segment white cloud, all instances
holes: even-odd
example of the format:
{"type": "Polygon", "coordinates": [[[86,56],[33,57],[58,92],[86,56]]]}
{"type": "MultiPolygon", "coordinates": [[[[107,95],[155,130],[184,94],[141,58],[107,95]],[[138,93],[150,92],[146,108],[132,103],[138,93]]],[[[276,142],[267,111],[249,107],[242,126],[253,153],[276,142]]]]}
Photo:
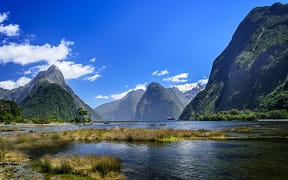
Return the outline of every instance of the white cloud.
{"type": "Polygon", "coordinates": [[[208,79],[201,79],[196,82],[183,84],[181,85],[179,85],[173,86],[179,89],[179,91],[183,92],[184,93],[191,90],[195,88],[201,88],[205,87],[208,81],[208,79]]]}
{"type": "Polygon", "coordinates": [[[71,50],[69,46],[73,44],[72,42],[68,41],[62,40],[58,46],[53,46],[47,43],[43,45],[18,44],[14,44],[4,45],[0,47],[0,62],[6,64],[4,63],[12,62],[18,64],[25,65],[38,62],[45,61],[51,64],[55,63],[57,61],[65,59],[69,54],[71,50]]]}
{"type": "Polygon", "coordinates": [[[6,64],[4,63],[12,62],[18,64],[25,65],[40,62],[45,62],[48,64],[33,67],[23,73],[26,74],[32,74],[30,73],[36,74],[40,71],[47,70],[50,65],[55,64],[61,71],[66,79],[76,79],[85,75],[93,73],[95,68],[93,66],[89,65],[78,64],[72,61],[62,60],[68,57],[71,50],[70,47],[73,43],[69,41],[62,40],[57,46],[53,46],[49,44],[40,45],[20,44],[13,44],[5,45],[0,47],[0,62],[6,64]]]}
{"type": "Polygon", "coordinates": [[[8,15],[7,13],[0,13],[0,23],[4,22],[6,19],[7,21],[8,15]]]}
{"type": "Polygon", "coordinates": [[[17,24],[10,24],[6,25],[2,24],[4,21],[8,19],[8,14],[6,13],[0,13],[0,33],[5,34],[7,36],[18,36],[19,34],[20,26],[17,24]]]}
{"type": "Polygon", "coordinates": [[[187,79],[189,75],[189,73],[182,73],[171,77],[165,78],[163,78],[163,82],[164,81],[170,82],[181,83],[189,81],[187,79]]]}
{"type": "Polygon", "coordinates": [[[96,62],[96,58],[92,58],[89,60],[91,63],[96,62]]]}
{"type": "Polygon", "coordinates": [[[15,81],[9,80],[5,81],[1,81],[0,83],[0,87],[5,88],[3,89],[7,89],[9,90],[17,88],[21,86],[23,86],[31,81],[31,79],[26,77],[21,77],[15,81]]]}
{"type": "Polygon", "coordinates": [[[166,68],[165,70],[159,71],[157,70],[152,73],[153,76],[163,76],[169,74],[168,70],[166,68]]]}
{"type": "Polygon", "coordinates": [[[97,99],[109,99],[111,97],[108,96],[98,95],[94,98],[97,99]]]}
{"type": "MultiPolygon", "coordinates": [[[[55,65],[59,68],[63,75],[66,80],[71,79],[76,79],[92,73],[93,73],[95,68],[94,67],[90,65],[86,65],[78,64],[72,61],[57,61],[53,63],[55,65]]],[[[30,68],[26,71],[24,71],[24,75],[32,74],[33,77],[41,71],[44,71],[48,69],[52,64],[44,64],[46,65],[40,65],[30,68]]],[[[85,78],[84,77],[85,80],[94,81],[93,79],[93,76],[85,78]]],[[[102,76],[101,75],[97,73],[96,75],[98,76],[102,76]]],[[[95,76],[94,78],[99,78],[94,75],[95,76]]]]}
{"type": "Polygon", "coordinates": [[[8,36],[18,36],[19,34],[19,25],[15,24],[3,25],[2,23],[0,26],[0,32],[8,36]]]}
{"type": "Polygon", "coordinates": [[[142,84],[137,84],[135,87],[135,88],[127,90],[127,91],[116,94],[113,94],[109,96],[114,100],[118,100],[124,97],[130,92],[134,90],[138,90],[141,89],[145,91],[146,89],[146,85],[147,83],[146,82],[142,84]]]}
{"type": "MultiPolygon", "coordinates": [[[[12,43],[7,40],[0,48],[0,64],[12,63],[19,64],[23,66],[30,64],[36,63],[40,63],[43,65],[37,65],[24,71],[24,75],[30,75],[35,76],[39,71],[43,71],[48,69],[52,64],[56,65],[60,69],[63,74],[65,79],[76,79],[83,76],[90,75],[90,77],[84,78],[85,80],[94,81],[101,76],[100,73],[107,67],[103,66],[100,68],[95,67],[91,65],[86,65],[69,60],[68,59],[71,53],[71,48],[69,47],[73,45],[73,42],[69,41],[63,40],[57,45],[52,45],[48,43],[37,45],[30,44],[30,41],[24,41],[24,43],[12,43]],[[90,74],[94,73],[94,75],[90,74]]],[[[17,34],[19,30],[19,25],[13,25],[11,24],[7,25],[3,25],[3,23],[8,17],[8,13],[0,13],[0,33],[3,33],[8,36],[17,34]]],[[[89,61],[95,62],[97,58],[93,58],[89,61]]]]}
{"type": "Polygon", "coordinates": [[[78,64],[74,62],[70,61],[56,61],[54,64],[60,69],[63,74],[65,79],[76,79],[85,75],[87,75],[93,73],[95,68],[94,67],[90,65],[86,65],[78,64]]]}
{"type": "Polygon", "coordinates": [[[101,77],[101,75],[97,73],[95,75],[88,77],[85,78],[85,79],[90,81],[94,81],[101,77]]]}

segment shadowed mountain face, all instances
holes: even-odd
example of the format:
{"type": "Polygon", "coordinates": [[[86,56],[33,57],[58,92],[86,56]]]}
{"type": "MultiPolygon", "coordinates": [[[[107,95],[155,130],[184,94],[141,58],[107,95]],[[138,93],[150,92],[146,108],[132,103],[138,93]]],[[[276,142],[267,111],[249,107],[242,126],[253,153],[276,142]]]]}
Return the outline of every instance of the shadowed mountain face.
{"type": "Polygon", "coordinates": [[[26,117],[55,116],[65,120],[69,120],[74,119],[77,108],[82,108],[86,109],[94,120],[100,119],[100,116],[91,108],[80,99],[65,82],[64,77],[60,70],[54,65],[53,65],[46,71],[39,72],[33,80],[24,86],[8,91],[6,91],[2,98],[14,101],[21,105],[23,109],[23,115],[26,117]]]}
{"type": "Polygon", "coordinates": [[[99,106],[94,110],[97,112],[101,115],[102,119],[102,120],[121,121],[129,121],[134,120],[136,109],[137,104],[144,93],[144,90],[137,90],[129,92],[125,97],[121,98],[123,99],[118,100],[108,103],[99,106]]]}
{"type": "Polygon", "coordinates": [[[242,110],[243,109],[259,110],[268,109],[280,109],[280,106],[270,107],[268,102],[274,102],[274,104],[281,104],[285,106],[288,102],[287,83],[288,77],[288,6],[280,3],[276,3],[269,7],[259,7],[252,10],[241,23],[237,29],[231,41],[225,50],[218,56],[214,62],[208,83],[205,89],[198,94],[184,110],[180,117],[182,119],[191,119],[197,114],[203,114],[225,110],[236,109],[242,110]]]}
{"type": "Polygon", "coordinates": [[[147,88],[146,92],[144,94],[137,105],[135,119],[138,120],[163,120],[169,118],[167,117],[172,117],[177,118],[186,104],[183,101],[180,96],[175,93],[175,89],[166,88],[162,87],[159,83],[151,83],[147,88]]]}

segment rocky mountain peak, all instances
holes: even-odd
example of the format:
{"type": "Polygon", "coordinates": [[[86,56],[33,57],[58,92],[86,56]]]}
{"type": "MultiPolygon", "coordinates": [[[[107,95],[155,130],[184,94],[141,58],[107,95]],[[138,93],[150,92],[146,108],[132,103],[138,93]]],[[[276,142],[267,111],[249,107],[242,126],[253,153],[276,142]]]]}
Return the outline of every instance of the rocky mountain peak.
{"type": "Polygon", "coordinates": [[[65,82],[64,77],[62,73],[59,68],[55,65],[51,65],[46,71],[43,71],[38,74],[35,78],[34,80],[37,81],[42,81],[44,79],[48,81],[50,83],[54,83],[59,85],[63,87],[65,86],[65,82]]]}

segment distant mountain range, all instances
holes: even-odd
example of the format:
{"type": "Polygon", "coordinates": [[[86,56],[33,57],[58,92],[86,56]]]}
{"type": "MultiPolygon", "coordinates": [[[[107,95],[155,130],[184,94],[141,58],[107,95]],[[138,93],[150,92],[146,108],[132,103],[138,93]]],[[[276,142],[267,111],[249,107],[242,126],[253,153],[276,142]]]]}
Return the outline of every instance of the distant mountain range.
{"type": "Polygon", "coordinates": [[[101,115],[102,119],[102,120],[121,121],[129,121],[134,120],[136,111],[136,107],[139,101],[143,95],[144,94],[144,90],[134,90],[130,92],[124,97],[122,99],[110,102],[99,106],[95,108],[95,111],[99,113],[101,115]]]}
{"type": "Polygon", "coordinates": [[[171,88],[165,88],[158,83],[153,82],[149,84],[146,91],[142,90],[138,90],[132,91],[120,100],[113,101],[99,106],[95,108],[95,111],[99,113],[104,120],[110,120],[115,121],[120,120],[124,121],[141,120],[163,120],[168,118],[168,117],[177,119],[180,114],[183,110],[186,105],[191,101],[196,94],[204,88],[206,84],[202,82],[183,85],[177,87],[171,88]]]}
{"type": "Polygon", "coordinates": [[[100,119],[100,115],[96,113],[93,109],[83,102],[72,90],[65,82],[64,77],[60,70],[53,64],[47,71],[43,71],[36,75],[36,77],[30,82],[24,86],[12,90],[8,90],[0,89],[0,98],[2,99],[11,100],[19,104],[23,110],[23,115],[28,118],[35,117],[41,117],[54,116],[64,120],[69,120],[74,119],[78,108],[82,108],[88,111],[90,116],[95,120],[100,119]]]}
{"type": "Polygon", "coordinates": [[[288,4],[275,3],[271,6],[261,7],[254,8],[245,18],[238,27],[231,41],[224,51],[218,56],[214,62],[208,83],[205,89],[198,94],[185,109],[179,119],[193,119],[196,115],[217,112],[225,110],[237,109],[240,110],[249,109],[255,111],[284,110],[288,111],[288,4]]]}

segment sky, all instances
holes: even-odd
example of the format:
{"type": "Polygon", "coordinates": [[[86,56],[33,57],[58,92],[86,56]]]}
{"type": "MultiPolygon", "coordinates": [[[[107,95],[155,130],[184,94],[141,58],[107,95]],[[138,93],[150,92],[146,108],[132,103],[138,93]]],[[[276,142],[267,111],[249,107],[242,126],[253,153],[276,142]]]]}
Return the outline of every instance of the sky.
{"type": "MultiPolygon", "coordinates": [[[[225,49],[239,24],[253,7],[273,5],[276,1],[270,0],[205,0],[121,0],[72,0],[51,0],[47,1],[31,0],[0,0],[0,88],[11,89],[27,84],[40,71],[46,70],[50,65],[55,64],[63,73],[67,84],[88,104],[92,107],[121,98],[133,89],[145,89],[150,82],[158,82],[167,87],[186,87],[195,82],[205,83],[209,77],[213,62],[218,55],[225,49]]],[[[288,0],[281,0],[277,2],[288,3],[288,0]]]]}

